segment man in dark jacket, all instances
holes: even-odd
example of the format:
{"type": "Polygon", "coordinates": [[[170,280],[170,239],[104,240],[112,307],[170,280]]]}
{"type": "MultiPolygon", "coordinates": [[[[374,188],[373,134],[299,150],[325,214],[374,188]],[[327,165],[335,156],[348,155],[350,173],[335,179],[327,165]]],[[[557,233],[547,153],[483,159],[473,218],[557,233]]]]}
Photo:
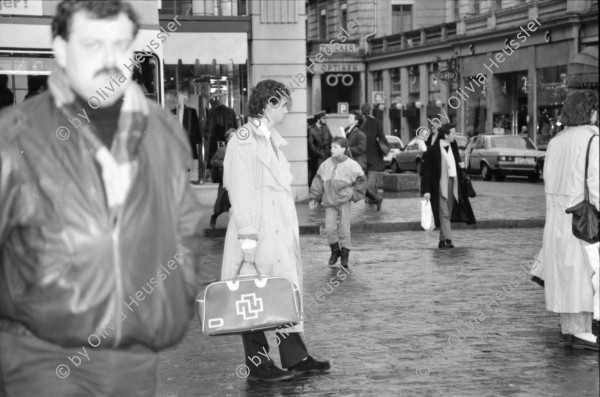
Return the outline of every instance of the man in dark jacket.
{"type": "Polygon", "coordinates": [[[388,143],[384,133],[382,123],[377,119],[371,115],[371,105],[365,102],[361,107],[361,111],[365,119],[362,129],[366,136],[367,150],[366,148],[367,158],[367,190],[374,195],[378,210],[380,209],[382,200],[378,195],[378,191],[375,174],[369,171],[375,171],[379,172],[384,170],[384,164],[383,160],[384,154],[380,149],[379,142],[382,142],[389,147],[389,143],[388,143]]]}
{"type": "Polygon", "coordinates": [[[332,136],[330,131],[326,123],[326,111],[321,111],[315,114],[315,123],[309,128],[308,137],[310,162],[309,163],[309,175],[309,187],[312,181],[312,180],[316,174],[319,167],[326,159],[330,157],[330,147],[332,136]]]}
{"type": "Polygon", "coordinates": [[[66,0],[59,4],[52,24],[53,46],[58,68],[48,79],[49,90],[21,104],[4,111],[0,120],[0,303],[0,396],[150,396],[156,394],[158,351],[182,340],[193,312],[197,281],[196,261],[199,226],[196,203],[187,180],[185,164],[191,154],[187,137],[170,116],[156,105],[146,100],[140,87],[131,83],[132,45],[140,23],[130,5],[119,0],[99,1],[66,0]],[[97,88],[112,85],[111,95],[98,98],[97,88]]]}

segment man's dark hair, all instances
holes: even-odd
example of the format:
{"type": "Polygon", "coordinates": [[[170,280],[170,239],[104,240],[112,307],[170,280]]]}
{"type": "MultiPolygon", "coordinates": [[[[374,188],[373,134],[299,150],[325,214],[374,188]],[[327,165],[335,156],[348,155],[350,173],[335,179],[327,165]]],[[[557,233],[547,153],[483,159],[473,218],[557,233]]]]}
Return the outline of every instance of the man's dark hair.
{"type": "Polygon", "coordinates": [[[448,134],[449,136],[450,132],[451,129],[456,127],[455,124],[451,123],[447,123],[445,124],[444,124],[438,128],[438,134],[437,139],[444,139],[448,134]]]}
{"type": "Polygon", "coordinates": [[[291,103],[290,93],[284,84],[274,80],[268,79],[259,82],[253,90],[249,99],[248,106],[248,114],[250,117],[257,118],[263,116],[268,103],[275,107],[279,106],[283,98],[288,99],[288,103],[291,103]]]}
{"type": "Polygon", "coordinates": [[[371,111],[371,106],[369,103],[365,103],[361,105],[361,111],[362,113],[365,117],[370,115],[371,111]]]}
{"type": "Polygon", "coordinates": [[[353,110],[349,113],[354,115],[356,120],[358,121],[357,126],[359,126],[359,127],[363,124],[364,120],[363,113],[357,110],[353,110]]]}
{"type": "Polygon", "coordinates": [[[52,37],[61,36],[65,41],[69,38],[73,17],[76,13],[81,11],[85,12],[88,17],[95,19],[115,19],[120,13],[124,13],[131,21],[134,25],[133,37],[136,37],[140,27],[139,18],[137,14],[130,3],[120,0],[63,0],[57,7],[56,14],[52,22],[52,37]]]}
{"type": "Polygon", "coordinates": [[[599,104],[598,92],[591,90],[577,90],[570,93],[565,100],[559,120],[565,125],[569,126],[590,125],[591,112],[594,110],[598,110],[599,104]]]}

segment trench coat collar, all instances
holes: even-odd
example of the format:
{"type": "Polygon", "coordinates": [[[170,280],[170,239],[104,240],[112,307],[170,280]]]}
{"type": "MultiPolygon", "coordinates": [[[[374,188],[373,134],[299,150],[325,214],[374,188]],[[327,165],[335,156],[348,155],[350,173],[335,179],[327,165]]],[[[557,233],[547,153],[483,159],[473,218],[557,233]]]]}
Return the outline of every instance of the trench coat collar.
{"type": "MultiPolygon", "coordinates": [[[[277,155],[274,152],[272,147],[263,130],[263,128],[268,128],[264,123],[260,124],[257,119],[253,119],[248,123],[251,129],[257,137],[258,147],[258,159],[269,171],[282,187],[291,192],[291,183],[292,177],[289,168],[283,167],[278,163],[277,155]]],[[[271,134],[271,138],[273,145],[277,148],[279,157],[283,156],[279,148],[282,146],[287,145],[287,141],[281,137],[276,128],[271,128],[268,130],[271,134]]],[[[283,158],[286,163],[288,162],[283,158]]]]}
{"type": "Polygon", "coordinates": [[[270,136],[272,140],[274,145],[278,148],[284,146],[288,144],[286,140],[282,138],[282,137],[276,128],[273,127],[269,129],[265,123],[259,119],[251,119],[250,123],[254,128],[254,132],[258,135],[263,136],[268,142],[268,138],[264,131],[265,129],[271,134],[270,136]]]}

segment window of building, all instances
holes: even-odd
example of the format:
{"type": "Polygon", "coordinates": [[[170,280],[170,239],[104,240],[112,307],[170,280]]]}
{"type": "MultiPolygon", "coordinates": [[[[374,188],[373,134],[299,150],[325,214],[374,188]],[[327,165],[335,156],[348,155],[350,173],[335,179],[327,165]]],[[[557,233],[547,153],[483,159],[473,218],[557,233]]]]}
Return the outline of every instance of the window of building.
{"type": "Polygon", "coordinates": [[[412,5],[392,5],[392,34],[402,33],[403,32],[412,30],[412,5]]]}
{"type": "Polygon", "coordinates": [[[502,0],[495,0],[494,3],[494,10],[498,11],[501,10],[502,10],[502,0]]]}
{"type": "Polygon", "coordinates": [[[347,5],[348,4],[344,3],[342,4],[341,5],[340,24],[340,25],[345,28],[348,24],[347,13],[347,5]]]}
{"type": "Polygon", "coordinates": [[[459,4],[460,0],[453,0],[453,19],[454,21],[458,21],[459,19],[459,4]]]}
{"type": "Polygon", "coordinates": [[[319,28],[319,39],[324,40],[326,40],[327,36],[327,19],[326,10],[324,9],[320,11],[319,28]]]}
{"type": "Polygon", "coordinates": [[[375,71],[377,72],[373,72],[373,85],[374,83],[373,91],[383,91],[383,79],[382,72],[380,71],[375,71]]]}
{"type": "Polygon", "coordinates": [[[480,0],[471,0],[471,9],[473,14],[480,14],[480,0]]]}
{"type": "Polygon", "coordinates": [[[165,0],[161,0],[160,14],[169,15],[191,15],[214,16],[247,16],[247,0],[165,0]]]}

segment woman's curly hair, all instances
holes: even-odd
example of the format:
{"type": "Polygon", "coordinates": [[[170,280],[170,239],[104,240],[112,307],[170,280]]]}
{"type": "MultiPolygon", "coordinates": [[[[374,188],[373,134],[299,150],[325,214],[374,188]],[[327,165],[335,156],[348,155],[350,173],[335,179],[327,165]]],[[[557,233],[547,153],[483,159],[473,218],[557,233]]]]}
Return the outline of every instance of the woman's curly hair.
{"type": "Polygon", "coordinates": [[[594,110],[598,110],[599,104],[598,92],[591,90],[577,90],[570,93],[565,100],[559,120],[566,126],[590,125],[591,113],[594,110]]]}
{"type": "Polygon", "coordinates": [[[278,106],[283,98],[287,99],[289,104],[291,103],[290,90],[282,83],[271,79],[267,79],[259,82],[253,90],[249,99],[248,106],[248,115],[253,118],[258,118],[263,116],[268,103],[275,107],[278,106]]]}

